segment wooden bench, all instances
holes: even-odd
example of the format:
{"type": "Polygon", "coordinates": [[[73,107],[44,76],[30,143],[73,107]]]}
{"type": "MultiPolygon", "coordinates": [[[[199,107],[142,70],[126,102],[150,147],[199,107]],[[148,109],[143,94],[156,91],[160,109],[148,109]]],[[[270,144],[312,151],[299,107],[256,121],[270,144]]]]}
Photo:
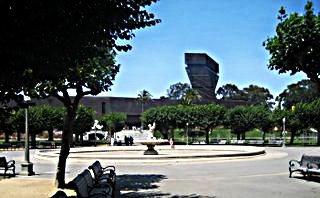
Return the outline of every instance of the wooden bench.
{"type": "Polygon", "coordinates": [[[8,163],[5,157],[0,157],[0,169],[3,170],[4,170],[4,175],[6,175],[8,170],[11,170],[14,176],[15,174],[15,161],[13,160],[9,160],[8,163]]]}
{"type": "Polygon", "coordinates": [[[289,163],[289,177],[291,177],[293,172],[300,172],[305,177],[306,175],[308,180],[309,180],[311,175],[316,174],[320,174],[320,156],[302,155],[301,159],[300,161],[296,160],[290,160],[289,163]]]}
{"type": "Polygon", "coordinates": [[[78,198],[98,198],[102,197],[107,198],[112,198],[114,193],[114,190],[112,186],[107,183],[106,182],[103,186],[101,185],[96,185],[94,180],[89,170],[87,169],[86,169],[72,180],[72,181],[68,183],[68,188],[75,190],[78,198]]]}
{"type": "Polygon", "coordinates": [[[91,169],[94,175],[95,182],[100,185],[104,185],[104,183],[108,183],[112,185],[113,188],[115,188],[116,180],[115,167],[113,166],[102,167],[100,162],[99,161],[95,161],[92,165],[87,168],[91,169]]]}

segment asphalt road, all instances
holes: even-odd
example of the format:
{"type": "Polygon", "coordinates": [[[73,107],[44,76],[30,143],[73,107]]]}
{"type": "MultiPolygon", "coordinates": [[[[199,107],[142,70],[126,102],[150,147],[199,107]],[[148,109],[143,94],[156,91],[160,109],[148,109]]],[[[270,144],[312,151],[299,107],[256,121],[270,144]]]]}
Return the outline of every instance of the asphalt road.
{"type": "MultiPolygon", "coordinates": [[[[303,153],[320,155],[320,147],[306,147],[302,148],[290,147],[282,148],[276,147],[266,148],[267,154],[262,156],[241,158],[233,159],[229,158],[221,159],[212,159],[199,162],[196,160],[184,163],[171,163],[150,164],[141,162],[141,164],[116,164],[117,174],[118,197],[165,197],[190,198],[205,197],[230,198],[237,197],[286,198],[320,198],[320,177],[313,177],[310,182],[298,174],[293,174],[293,178],[288,178],[288,163],[290,159],[300,159],[303,153]]],[[[34,164],[34,169],[37,174],[36,178],[54,178],[57,158],[36,158],[31,150],[31,160],[34,164]]],[[[71,179],[93,162],[92,159],[88,160],[81,160],[69,159],[66,180],[71,179]]],[[[5,155],[9,159],[16,159],[18,172],[20,171],[20,163],[23,162],[23,151],[2,151],[0,155],[5,155]]],[[[108,165],[108,162],[101,160],[102,165],[108,165]]]]}

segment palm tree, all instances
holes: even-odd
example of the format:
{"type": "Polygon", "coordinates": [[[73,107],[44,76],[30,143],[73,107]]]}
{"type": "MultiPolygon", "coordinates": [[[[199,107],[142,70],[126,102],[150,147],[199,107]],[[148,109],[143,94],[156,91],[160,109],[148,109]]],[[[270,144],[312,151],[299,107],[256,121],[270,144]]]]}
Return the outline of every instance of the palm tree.
{"type": "Polygon", "coordinates": [[[144,104],[153,97],[152,96],[147,90],[143,89],[138,95],[138,98],[137,98],[140,103],[141,101],[141,113],[145,112],[144,111],[144,104]]]}
{"type": "Polygon", "coordinates": [[[197,90],[190,88],[185,91],[185,93],[180,100],[180,103],[183,105],[191,105],[193,101],[197,100],[201,100],[201,96],[197,90]]]}

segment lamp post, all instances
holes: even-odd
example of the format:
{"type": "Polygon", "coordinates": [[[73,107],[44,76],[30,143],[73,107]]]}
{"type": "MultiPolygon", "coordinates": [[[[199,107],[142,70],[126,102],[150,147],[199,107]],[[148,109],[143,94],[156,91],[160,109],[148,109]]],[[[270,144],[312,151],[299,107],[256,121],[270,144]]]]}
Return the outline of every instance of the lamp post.
{"type": "Polygon", "coordinates": [[[186,123],[187,130],[186,131],[187,140],[186,144],[188,147],[188,129],[189,123],[186,123]]]}
{"type": "Polygon", "coordinates": [[[282,120],[283,124],[283,129],[282,133],[283,137],[283,143],[282,147],[285,147],[285,136],[287,132],[286,133],[285,124],[286,120],[285,116],[282,120]]]}
{"type": "Polygon", "coordinates": [[[25,156],[24,161],[21,165],[21,175],[25,175],[30,176],[35,174],[33,170],[33,163],[30,162],[29,142],[29,137],[28,120],[28,108],[33,104],[29,102],[31,100],[30,97],[26,96],[24,96],[24,102],[22,105],[23,108],[25,108],[25,156]]]}
{"type": "Polygon", "coordinates": [[[103,126],[98,124],[99,122],[100,121],[96,120],[95,119],[94,124],[92,128],[94,131],[95,129],[95,147],[97,145],[96,142],[96,138],[97,136],[96,135],[97,129],[100,130],[104,127],[103,126]]]}

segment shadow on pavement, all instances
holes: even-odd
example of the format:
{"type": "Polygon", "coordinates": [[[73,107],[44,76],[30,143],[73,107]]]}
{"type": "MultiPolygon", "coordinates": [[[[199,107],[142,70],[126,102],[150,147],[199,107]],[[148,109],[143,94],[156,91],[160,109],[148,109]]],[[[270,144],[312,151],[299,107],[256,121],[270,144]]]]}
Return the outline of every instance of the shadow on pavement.
{"type": "Polygon", "coordinates": [[[316,175],[312,175],[309,179],[308,181],[307,177],[301,176],[293,176],[292,178],[303,180],[311,182],[315,182],[320,183],[320,176],[316,175]]]}
{"type": "Polygon", "coordinates": [[[197,195],[194,194],[190,195],[172,195],[169,193],[165,193],[158,190],[159,186],[158,184],[163,180],[168,178],[164,175],[152,174],[124,174],[126,175],[121,175],[117,176],[117,187],[116,197],[127,198],[139,198],[160,197],[183,198],[212,198],[212,197],[197,195]]]}

